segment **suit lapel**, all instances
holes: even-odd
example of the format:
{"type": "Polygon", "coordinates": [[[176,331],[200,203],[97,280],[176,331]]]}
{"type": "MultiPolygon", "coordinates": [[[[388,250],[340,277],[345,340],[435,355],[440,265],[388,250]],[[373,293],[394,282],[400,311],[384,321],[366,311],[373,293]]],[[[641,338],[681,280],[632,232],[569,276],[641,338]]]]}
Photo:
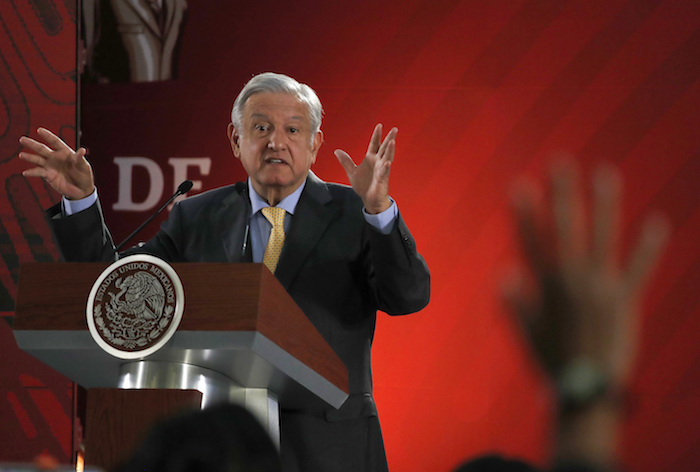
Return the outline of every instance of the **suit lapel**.
{"type": "Polygon", "coordinates": [[[154,35],[160,38],[161,34],[160,28],[156,20],[154,12],[151,9],[146,0],[125,0],[126,4],[128,4],[141,19],[154,35]]]}
{"type": "Polygon", "coordinates": [[[286,237],[285,243],[275,275],[285,288],[289,288],[306,260],[320,239],[334,215],[333,205],[330,205],[332,198],[326,184],[310,172],[305,188],[296,207],[289,233],[286,237]]]}
{"type": "Polygon", "coordinates": [[[224,199],[214,218],[216,222],[216,233],[220,235],[222,246],[226,254],[226,261],[231,262],[252,262],[252,252],[250,246],[250,241],[246,242],[246,253],[243,255],[244,237],[248,237],[246,230],[248,223],[250,208],[250,203],[245,193],[232,192],[229,196],[224,199]]]}

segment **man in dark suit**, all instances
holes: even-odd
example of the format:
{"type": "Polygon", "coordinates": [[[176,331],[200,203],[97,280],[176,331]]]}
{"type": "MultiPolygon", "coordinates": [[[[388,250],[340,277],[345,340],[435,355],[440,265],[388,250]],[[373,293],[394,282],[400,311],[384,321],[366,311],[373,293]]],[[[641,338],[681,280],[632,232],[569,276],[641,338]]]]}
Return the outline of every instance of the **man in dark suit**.
{"type": "MultiPolygon", "coordinates": [[[[375,128],[364,160],[357,166],[346,152],[337,149],[336,155],[348,175],[352,187],[323,182],[310,171],[323,140],[320,103],[313,89],[286,76],[268,73],[256,76],[245,86],[235,101],[228,133],[233,153],[249,174],[248,182],[215,189],[177,203],[158,234],[137,251],[157,255],[171,262],[196,261],[264,261],[347,366],[349,374],[350,396],[340,409],[312,403],[302,410],[282,411],[282,455],[286,470],[317,471],[371,471],[388,470],[372,389],[370,350],[374,333],[377,309],[394,315],[418,311],[428,303],[430,288],[429,271],[393,200],[389,199],[389,172],[394,157],[397,128],[392,129],[382,142],[382,125],[375,128]],[[284,243],[278,260],[269,261],[268,239],[277,231],[263,215],[267,207],[283,208],[284,243]]],[[[66,260],[114,260],[114,245],[103,221],[91,171],[82,148],[75,152],[47,130],[38,130],[46,145],[25,136],[20,142],[32,152],[22,152],[19,157],[38,166],[23,174],[44,178],[66,197],[61,205],[49,211],[52,228],[66,260]]]]}

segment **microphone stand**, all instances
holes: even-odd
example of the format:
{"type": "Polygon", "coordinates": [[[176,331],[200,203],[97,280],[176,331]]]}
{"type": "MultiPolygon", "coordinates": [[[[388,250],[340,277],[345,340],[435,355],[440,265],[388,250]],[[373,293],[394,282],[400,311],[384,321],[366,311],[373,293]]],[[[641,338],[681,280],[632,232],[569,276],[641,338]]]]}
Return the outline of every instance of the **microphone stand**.
{"type": "Polygon", "coordinates": [[[137,228],[125,239],[116,247],[115,252],[119,252],[122,247],[129,241],[149,223],[157,216],[171,203],[179,196],[188,192],[193,186],[193,181],[187,180],[180,184],[177,190],[162,206],[137,228]]]}

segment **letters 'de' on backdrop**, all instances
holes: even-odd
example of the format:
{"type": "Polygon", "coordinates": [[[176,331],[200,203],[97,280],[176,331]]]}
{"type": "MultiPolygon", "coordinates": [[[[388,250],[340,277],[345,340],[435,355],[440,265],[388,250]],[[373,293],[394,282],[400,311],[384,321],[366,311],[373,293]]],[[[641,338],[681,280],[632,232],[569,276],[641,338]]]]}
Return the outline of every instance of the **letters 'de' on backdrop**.
{"type": "MultiPolygon", "coordinates": [[[[160,23],[118,25],[126,13],[106,8],[111,2],[84,2],[85,63],[81,96],[82,144],[88,148],[108,224],[118,243],[168,198],[185,177],[195,182],[192,194],[245,178],[244,172],[231,153],[226,134],[231,105],[242,85],[257,72],[272,71],[289,74],[316,89],[323,103],[325,141],[313,170],[325,180],[348,181],[331,151],[341,147],[360,160],[375,122],[400,128],[390,189],[432,271],[432,303],[420,314],[399,318],[379,317],[373,352],[375,391],[392,471],[448,470],[466,457],[493,450],[543,463],[548,459],[552,394],[498,296],[502,273],[518,259],[508,198],[512,182],[523,174],[542,179],[551,155],[563,151],[577,156],[587,177],[599,161],[615,163],[624,175],[623,253],[627,255],[646,214],[660,210],[671,220],[674,235],[643,300],[641,349],[628,392],[633,401],[622,431],[622,457],[629,471],[699,470],[697,444],[700,439],[700,300],[696,289],[700,276],[700,193],[695,185],[700,178],[700,4],[690,0],[532,0],[429,0],[332,2],[190,2],[165,0],[166,12],[160,23]],[[127,49],[124,44],[160,27],[161,45],[127,49]]],[[[1,400],[20,407],[3,407],[3,430],[39,444],[70,433],[70,406],[41,407],[60,411],[57,429],[40,428],[43,419],[21,400],[32,385],[13,381],[1,400]]],[[[5,58],[21,53],[24,60],[8,60],[1,66],[22,69],[28,61],[59,54],[53,44],[33,43],[34,29],[14,30],[15,18],[41,18],[46,5],[55,4],[67,25],[74,11],[56,2],[31,1],[34,11],[14,1],[2,3],[2,33],[37,53],[0,46],[5,58]]],[[[55,125],[50,105],[25,128],[3,127],[3,166],[7,170],[19,134],[41,125],[55,125]]],[[[2,220],[11,242],[20,241],[23,215],[5,201],[2,220]]],[[[27,250],[13,260],[5,258],[2,280],[10,285],[18,264],[40,257],[27,250]]],[[[27,189],[44,206],[55,198],[35,182],[27,189]]],[[[14,379],[30,373],[13,370],[3,356],[3,375],[14,379]]],[[[26,183],[5,171],[6,192],[26,183]]],[[[3,68],[3,98],[15,82],[3,68]]],[[[6,108],[0,122],[14,124],[15,108],[6,108]]],[[[159,225],[154,222],[137,239],[151,237],[159,225]]],[[[35,209],[31,220],[47,238],[35,209]]],[[[14,76],[35,87],[28,75],[17,72],[14,76]]],[[[14,342],[3,327],[3,345],[14,342]]],[[[25,102],[46,100],[37,92],[25,102]]],[[[22,357],[3,346],[4,355],[22,357]]],[[[42,372],[31,377],[46,384],[42,372]]]]}

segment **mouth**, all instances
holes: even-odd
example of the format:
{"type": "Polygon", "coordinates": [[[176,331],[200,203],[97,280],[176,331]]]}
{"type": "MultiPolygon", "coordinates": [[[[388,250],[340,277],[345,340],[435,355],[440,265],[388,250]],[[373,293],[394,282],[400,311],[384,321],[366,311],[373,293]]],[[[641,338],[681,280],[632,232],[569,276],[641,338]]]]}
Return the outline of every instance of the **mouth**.
{"type": "Polygon", "coordinates": [[[287,164],[286,161],[283,160],[278,158],[269,158],[265,160],[266,165],[267,164],[271,164],[276,165],[283,164],[287,164]]]}

